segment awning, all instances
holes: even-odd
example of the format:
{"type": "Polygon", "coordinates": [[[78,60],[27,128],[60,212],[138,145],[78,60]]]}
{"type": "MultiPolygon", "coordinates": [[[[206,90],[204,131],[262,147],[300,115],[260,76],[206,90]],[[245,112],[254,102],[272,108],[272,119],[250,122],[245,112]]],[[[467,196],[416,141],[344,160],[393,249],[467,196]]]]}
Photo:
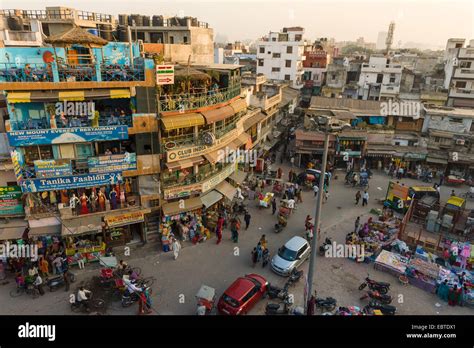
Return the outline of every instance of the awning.
{"type": "Polygon", "coordinates": [[[214,189],[218,191],[226,197],[228,199],[232,201],[236,193],[237,189],[229,183],[228,182],[224,180],[215,187],[214,189]]]}
{"type": "Polygon", "coordinates": [[[371,157],[392,157],[395,153],[395,151],[391,150],[368,150],[366,156],[371,157]]]}
{"type": "Polygon", "coordinates": [[[250,137],[251,138],[248,134],[244,132],[245,133],[240,134],[237,139],[232,142],[233,145],[236,149],[241,147],[243,145],[247,144],[247,143],[250,137]]]}
{"type": "Polygon", "coordinates": [[[246,99],[238,99],[238,100],[230,104],[230,105],[233,109],[235,114],[236,114],[246,109],[247,108],[247,104],[245,100],[246,99]]]}
{"type": "Polygon", "coordinates": [[[112,99],[125,98],[129,98],[131,97],[130,90],[128,89],[111,89],[110,92],[110,98],[112,99]]]}
{"type": "Polygon", "coordinates": [[[206,111],[203,111],[202,114],[205,117],[207,124],[216,123],[214,122],[220,121],[234,115],[235,113],[233,108],[229,106],[225,106],[223,107],[206,111]]]}
{"type": "Polygon", "coordinates": [[[180,128],[184,128],[198,126],[206,124],[204,118],[200,113],[189,113],[187,114],[181,114],[173,116],[166,117],[162,117],[161,120],[166,131],[180,128]]]}
{"type": "Polygon", "coordinates": [[[230,150],[234,150],[234,152],[237,148],[236,144],[234,143],[239,139],[237,139],[235,140],[224,147],[214,151],[212,151],[203,155],[211,164],[216,164],[219,159],[219,155],[220,151],[225,151],[225,149],[227,146],[230,150]]]}
{"type": "Polygon", "coordinates": [[[2,223],[0,229],[0,240],[14,240],[21,239],[25,229],[28,225],[27,221],[26,221],[22,219],[13,219],[6,223],[2,223]]]}
{"type": "Polygon", "coordinates": [[[244,126],[244,130],[247,130],[259,122],[263,120],[268,116],[260,112],[256,115],[244,121],[243,126],[244,126]]]}
{"type": "Polygon", "coordinates": [[[71,219],[63,220],[61,235],[64,236],[68,236],[82,234],[93,234],[102,232],[102,219],[101,215],[87,215],[85,216],[71,219]]]}
{"type": "Polygon", "coordinates": [[[36,219],[32,219],[28,220],[30,228],[29,236],[40,235],[50,235],[61,234],[61,223],[60,218],[54,217],[45,218],[34,220],[36,219]]]}
{"type": "Polygon", "coordinates": [[[223,195],[217,191],[215,190],[211,190],[211,191],[207,193],[200,197],[203,205],[207,208],[213,205],[219,201],[223,198],[223,195]]]}
{"type": "Polygon", "coordinates": [[[204,158],[202,156],[198,156],[190,159],[181,160],[169,163],[165,163],[169,171],[181,170],[182,169],[192,167],[195,165],[200,164],[204,162],[204,158]]]}
{"type": "Polygon", "coordinates": [[[60,101],[65,101],[63,100],[72,101],[83,101],[85,98],[85,91],[83,90],[73,90],[71,91],[60,91],[58,96],[60,101]]]}
{"type": "Polygon", "coordinates": [[[29,92],[9,92],[7,96],[7,99],[9,103],[29,103],[31,100],[31,93],[29,92]]]}
{"type": "Polygon", "coordinates": [[[184,205],[183,203],[184,208],[180,208],[180,201],[178,201],[170,203],[166,203],[162,205],[162,210],[164,215],[167,216],[171,216],[190,211],[195,210],[201,208],[203,204],[200,197],[196,197],[184,200],[183,199],[184,205]]]}
{"type": "Polygon", "coordinates": [[[426,159],[426,163],[427,162],[442,164],[446,164],[448,163],[447,159],[436,158],[428,156],[426,159]]]}
{"type": "Polygon", "coordinates": [[[238,184],[240,184],[246,179],[247,175],[247,173],[240,170],[236,170],[233,174],[229,176],[229,180],[230,179],[234,181],[238,184]]]}

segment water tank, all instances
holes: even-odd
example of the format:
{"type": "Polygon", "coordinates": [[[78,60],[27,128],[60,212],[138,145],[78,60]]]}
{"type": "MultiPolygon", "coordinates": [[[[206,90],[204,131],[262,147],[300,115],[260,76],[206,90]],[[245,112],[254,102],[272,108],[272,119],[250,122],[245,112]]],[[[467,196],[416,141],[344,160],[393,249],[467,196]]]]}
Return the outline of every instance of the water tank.
{"type": "Polygon", "coordinates": [[[11,17],[7,17],[7,21],[8,27],[11,31],[19,31],[23,30],[23,20],[21,17],[13,16],[11,17]]]}
{"type": "Polygon", "coordinates": [[[133,22],[135,22],[135,26],[143,26],[143,16],[142,16],[138,14],[132,14],[129,19],[129,25],[132,25],[133,27],[133,22]]]}
{"type": "Polygon", "coordinates": [[[87,33],[88,32],[96,36],[99,36],[99,32],[98,29],[94,28],[90,29],[87,29],[87,33]]]}
{"type": "Polygon", "coordinates": [[[119,25],[124,26],[122,25],[127,25],[129,20],[129,15],[127,14],[119,14],[119,25]]]}
{"type": "Polygon", "coordinates": [[[99,33],[100,37],[108,41],[113,41],[112,29],[112,25],[110,24],[100,24],[98,25],[99,33]]]}
{"type": "Polygon", "coordinates": [[[152,25],[155,26],[163,26],[164,22],[164,20],[163,16],[159,15],[154,15],[152,18],[152,25]]]}
{"type": "Polygon", "coordinates": [[[143,26],[150,26],[150,17],[148,16],[142,16],[143,26]]]}
{"type": "Polygon", "coordinates": [[[118,30],[118,37],[120,42],[129,42],[130,40],[128,32],[128,26],[119,26],[117,30],[118,30]]]}
{"type": "Polygon", "coordinates": [[[193,17],[191,21],[191,25],[194,27],[197,27],[198,25],[198,19],[195,17],[193,17]]]}

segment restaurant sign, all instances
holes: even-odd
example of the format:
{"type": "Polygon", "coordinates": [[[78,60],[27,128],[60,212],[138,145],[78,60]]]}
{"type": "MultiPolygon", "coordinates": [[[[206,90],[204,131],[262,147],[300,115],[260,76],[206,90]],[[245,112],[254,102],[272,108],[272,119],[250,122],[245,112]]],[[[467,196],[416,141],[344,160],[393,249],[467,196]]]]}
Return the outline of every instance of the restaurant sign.
{"type": "Polygon", "coordinates": [[[136,153],[127,153],[123,154],[109,155],[105,156],[91,157],[88,158],[88,167],[90,173],[101,173],[113,171],[118,171],[133,170],[137,169],[137,162],[136,153]]]}
{"type": "Polygon", "coordinates": [[[24,166],[24,161],[23,156],[21,152],[16,150],[13,150],[10,152],[15,174],[17,181],[18,182],[22,180],[23,179],[22,170],[23,164],[24,166]]]}
{"type": "Polygon", "coordinates": [[[67,176],[55,178],[40,178],[27,180],[23,180],[20,185],[23,192],[39,192],[57,190],[81,188],[82,187],[96,187],[115,184],[122,182],[122,172],[108,172],[110,173],[92,174],[87,174],[72,176],[67,176]]]}
{"type": "Polygon", "coordinates": [[[202,185],[200,184],[193,184],[191,185],[175,187],[168,189],[164,189],[164,199],[172,199],[176,198],[187,197],[193,194],[200,193],[202,190],[202,185]]]}
{"type": "Polygon", "coordinates": [[[72,175],[73,174],[70,160],[63,160],[57,159],[59,160],[38,160],[34,161],[34,166],[36,177],[41,178],[47,177],[62,176],[72,175]]]}
{"type": "Polygon", "coordinates": [[[8,132],[8,136],[9,142],[11,147],[22,146],[58,144],[104,141],[117,140],[124,140],[128,139],[128,127],[123,125],[119,126],[89,127],[66,128],[60,129],[42,129],[26,130],[12,131],[8,132]]]}
{"type": "Polygon", "coordinates": [[[141,210],[142,211],[131,212],[118,215],[107,215],[104,217],[104,221],[105,221],[108,227],[114,227],[131,224],[135,223],[139,223],[144,221],[144,217],[145,211],[141,210]]]}
{"type": "Polygon", "coordinates": [[[0,186],[0,216],[17,215],[23,215],[24,213],[23,207],[21,199],[22,195],[22,192],[19,186],[0,186]]]}

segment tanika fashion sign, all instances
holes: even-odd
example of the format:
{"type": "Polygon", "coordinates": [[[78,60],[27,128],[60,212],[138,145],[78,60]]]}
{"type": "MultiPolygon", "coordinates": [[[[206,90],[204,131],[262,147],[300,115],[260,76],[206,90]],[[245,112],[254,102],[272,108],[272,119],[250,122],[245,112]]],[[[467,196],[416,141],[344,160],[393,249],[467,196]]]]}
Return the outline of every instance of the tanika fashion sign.
{"type": "Polygon", "coordinates": [[[103,127],[84,127],[57,129],[46,129],[24,130],[7,132],[9,141],[11,147],[21,146],[59,144],[88,142],[99,141],[122,140],[128,139],[128,126],[105,126],[103,127]]]}
{"type": "Polygon", "coordinates": [[[85,187],[95,187],[120,183],[122,182],[122,172],[108,172],[110,173],[92,174],[88,174],[56,178],[34,179],[22,181],[20,185],[23,192],[39,192],[55,190],[71,189],[85,187]]]}

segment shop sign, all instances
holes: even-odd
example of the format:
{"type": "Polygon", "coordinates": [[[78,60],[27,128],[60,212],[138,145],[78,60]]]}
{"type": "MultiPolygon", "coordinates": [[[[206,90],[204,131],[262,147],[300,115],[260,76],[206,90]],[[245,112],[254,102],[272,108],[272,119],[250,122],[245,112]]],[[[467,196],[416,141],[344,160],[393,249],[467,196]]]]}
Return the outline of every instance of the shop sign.
{"type": "Polygon", "coordinates": [[[23,192],[39,192],[55,190],[72,189],[84,187],[96,187],[115,184],[122,182],[122,172],[109,172],[111,173],[92,174],[88,174],[72,176],[68,176],[55,178],[40,178],[27,180],[23,180],[20,185],[23,192]]]}
{"type": "Polygon", "coordinates": [[[22,168],[24,164],[23,156],[22,153],[16,150],[14,150],[10,152],[14,169],[15,175],[18,182],[22,180],[23,179],[22,172],[22,168]]]}
{"type": "Polygon", "coordinates": [[[132,212],[119,215],[106,215],[103,220],[107,223],[108,227],[114,227],[131,224],[135,223],[139,223],[144,221],[144,211],[139,211],[135,212],[132,212]]]}
{"type": "Polygon", "coordinates": [[[174,84],[174,65],[157,65],[156,68],[156,83],[157,85],[161,85],[174,84]]]}
{"type": "Polygon", "coordinates": [[[181,186],[168,189],[164,189],[164,199],[171,199],[185,197],[189,196],[194,193],[200,193],[202,190],[202,185],[200,184],[192,184],[194,185],[181,186]]]}
{"type": "Polygon", "coordinates": [[[408,159],[422,160],[426,159],[427,155],[426,154],[414,153],[405,153],[403,157],[403,158],[408,159]]]}
{"type": "Polygon", "coordinates": [[[360,157],[361,155],[361,151],[342,150],[341,152],[340,150],[340,155],[345,156],[346,154],[350,157],[360,157]]]}
{"type": "Polygon", "coordinates": [[[0,186],[0,216],[11,215],[23,215],[24,213],[23,206],[21,201],[22,193],[20,186],[0,186]]]}
{"type": "Polygon", "coordinates": [[[167,162],[171,162],[190,158],[204,154],[215,150],[216,147],[226,145],[237,138],[237,137],[243,131],[243,127],[240,133],[238,129],[234,129],[230,131],[223,137],[219,139],[216,139],[212,146],[205,145],[183,148],[178,149],[169,151],[168,150],[166,154],[167,158],[167,162]]]}
{"type": "Polygon", "coordinates": [[[105,156],[91,157],[88,158],[88,167],[90,173],[103,173],[113,171],[118,171],[133,170],[137,169],[137,162],[136,153],[124,153],[126,154],[109,155],[105,156]]]}
{"type": "Polygon", "coordinates": [[[49,177],[59,176],[72,175],[72,168],[70,160],[34,160],[34,166],[36,177],[40,178],[49,177]]]}
{"type": "Polygon", "coordinates": [[[211,189],[218,185],[220,183],[234,172],[236,168],[235,165],[230,165],[223,170],[223,171],[207,180],[202,183],[202,192],[206,192],[211,189]]]}
{"type": "Polygon", "coordinates": [[[12,131],[8,132],[9,145],[13,147],[19,146],[42,145],[56,144],[75,143],[101,141],[120,140],[124,140],[128,139],[128,127],[123,125],[119,126],[89,127],[84,127],[57,129],[42,129],[28,130],[12,131]]]}

